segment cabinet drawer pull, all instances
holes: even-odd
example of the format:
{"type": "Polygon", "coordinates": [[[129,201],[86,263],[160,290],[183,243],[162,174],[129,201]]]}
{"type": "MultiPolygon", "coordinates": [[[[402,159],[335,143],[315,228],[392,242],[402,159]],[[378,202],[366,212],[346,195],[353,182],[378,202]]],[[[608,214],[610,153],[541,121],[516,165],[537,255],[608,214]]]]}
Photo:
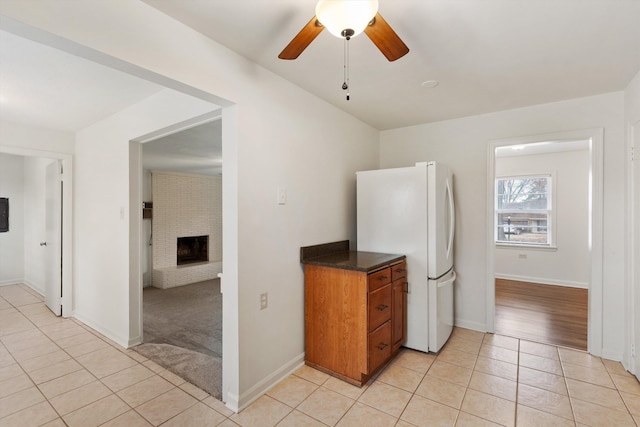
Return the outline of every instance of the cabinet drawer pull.
{"type": "Polygon", "coordinates": [[[379,350],[384,350],[387,346],[388,348],[388,344],[384,343],[382,343],[377,346],[379,350]]]}
{"type": "Polygon", "coordinates": [[[406,269],[402,268],[399,268],[395,270],[395,272],[400,273],[406,272],[406,269]]]}
{"type": "Polygon", "coordinates": [[[380,311],[384,311],[389,308],[388,305],[382,304],[377,307],[377,309],[380,311]]]}
{"type": "Polygon", "coordinates": [[[383,281],[388,279],[388,276],[383,276],[385,275],[378,277],[379,282],[380,281],[383,281]]]}

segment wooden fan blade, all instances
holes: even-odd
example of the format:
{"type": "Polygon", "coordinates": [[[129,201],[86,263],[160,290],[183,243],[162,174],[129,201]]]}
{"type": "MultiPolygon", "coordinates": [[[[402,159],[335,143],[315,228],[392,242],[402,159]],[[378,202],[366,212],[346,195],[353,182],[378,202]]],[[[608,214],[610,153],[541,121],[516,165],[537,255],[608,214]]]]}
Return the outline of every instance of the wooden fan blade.
{"type": "Polygon", "coordinates": [[[371,23],[364,30],[367,35],[389,61],[395,61],[408,53],[410,50],[378,12],[371,23]]]}
{"type": "Polygon", "coordinates": [[[319,22],[315,16],[314,16],[292,40],[278,56],[281,59],[291,60],[296,59],[317,36],[324,28],[319,22]]]}

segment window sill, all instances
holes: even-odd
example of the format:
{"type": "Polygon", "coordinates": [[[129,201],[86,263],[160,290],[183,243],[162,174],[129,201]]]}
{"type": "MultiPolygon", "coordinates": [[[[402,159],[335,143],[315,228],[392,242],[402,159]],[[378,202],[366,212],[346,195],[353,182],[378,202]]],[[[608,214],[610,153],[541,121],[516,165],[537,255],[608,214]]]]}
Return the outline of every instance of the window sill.
{"type": "Polygon", "coordinates": [[[529,250],[546,251],[557,251],[557,247],[552,245],[536,245],[528,244],[520,242],[515,243],[497,242],[495,244],[497,249],[516,249],[520,250],[525,249],[529,250]]]}

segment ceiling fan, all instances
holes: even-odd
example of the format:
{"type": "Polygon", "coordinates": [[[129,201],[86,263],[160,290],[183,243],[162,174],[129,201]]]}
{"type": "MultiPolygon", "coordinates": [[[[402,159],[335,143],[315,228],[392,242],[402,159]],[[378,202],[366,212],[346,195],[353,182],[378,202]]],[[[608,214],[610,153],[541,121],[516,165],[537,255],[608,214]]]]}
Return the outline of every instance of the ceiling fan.
{"type": "Polygon", "coordinates": [[[316,14],[291,41],[279,55],[280,59],[292,60],[298,57],[325,27],[335,36],[348,40],[364,31],[365,33],[389,61],[395,61],[408,53],[409,49],[396,33],[378,12],[378,0],[319,0],[316,6],[316,14]]]}

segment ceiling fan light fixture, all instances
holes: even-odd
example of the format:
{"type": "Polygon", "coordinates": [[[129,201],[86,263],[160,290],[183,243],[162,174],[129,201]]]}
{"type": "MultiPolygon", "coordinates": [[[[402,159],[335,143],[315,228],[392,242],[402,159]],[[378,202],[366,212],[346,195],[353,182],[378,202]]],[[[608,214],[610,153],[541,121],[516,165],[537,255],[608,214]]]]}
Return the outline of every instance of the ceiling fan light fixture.
{"type": "Polygon", "coordinates": [[[350,38],[363,32],[369,23],[375,16],[378,10],[378,0],[319,0],[316,6],[316,17],[321,24],[332,34],[337,37],[344,38],[346,34],[350,34],[350,38]],[[345,34],[345,30],[353,30],[353,35],[350,31],[345,34]]]}

